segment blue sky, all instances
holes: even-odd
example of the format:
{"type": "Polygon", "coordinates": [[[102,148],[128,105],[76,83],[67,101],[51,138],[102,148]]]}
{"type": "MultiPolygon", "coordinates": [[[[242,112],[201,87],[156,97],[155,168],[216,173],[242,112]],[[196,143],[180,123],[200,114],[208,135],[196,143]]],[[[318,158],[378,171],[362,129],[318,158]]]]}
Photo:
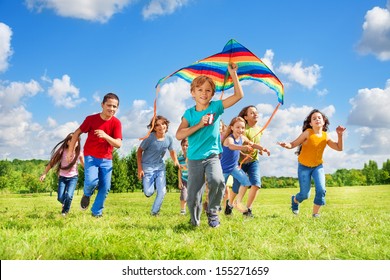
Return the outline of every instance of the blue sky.
{"type": "MultiPolygon", "coordinates": [[[[330,135],[336,140],[335,128],[339,125],[347,126],[343,153],[326,148],[324,157],[326,172],[331,173],[340,168],[361,168],[369,160],[376,160],[381,168],[382,162],[390,158],[390,0],[301,1],[279,0],[272,1],[196,0],[29,0],[23,1],[1,0],[0,8],[0,159],[49,159],[49,154],[54,145],[79,126],[86,116],[101,111],[100,102],[106,92],[116,92],[121,100],[117,116],[123,123],[124,144],[119,153],[124,155],[140,143],[138,139],[146,134],[146,126],[151,118],[156,83],[161,78],[184,66],[221,51],[228,40],[233,38],[257,55],[272,69],[285,86],[285,101],[264,133],[262,144],[271,150],[271,156],[262,158],[262,174],[268,176],[296,176],[297,161],[293,150],[285,150],[276,145],[277,141],[292,141],[300,134],[302,122],[311,109],[318,108],[330,118],[330,135]]],[[[169,132],[174,134],[184,110],[193,104],[187,82],[172,77],[163,85],[158,102],[158,113],[167,117],[171,122],[169,132]]],[[[255,104],[261,115],[260,124],[264,124],[277,104],[276,95],[259,82],[243,82],[245,97],[222,116],[226,123],[245,106],[255,104]]]]}

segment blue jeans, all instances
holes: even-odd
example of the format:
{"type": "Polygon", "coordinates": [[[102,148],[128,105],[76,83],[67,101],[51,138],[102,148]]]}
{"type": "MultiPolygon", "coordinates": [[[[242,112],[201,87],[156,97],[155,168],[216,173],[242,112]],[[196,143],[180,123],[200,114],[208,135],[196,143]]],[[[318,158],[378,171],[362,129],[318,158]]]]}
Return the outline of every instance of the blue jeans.
{"type": "Polygon", "coordinates": [[[157,194],[154,202],[152,207],[151,214],[155,214],[159,213],[161,207],[166,193],[166,181],[165,170],[154,170],[156,171],[149,172],[145,172],[144,176],[142,179],[143,187],[143,191],[146,197],[149,197],[153,195],[156,189],[157,194]]]}
{"type": "Polygon", "coordinates": [[[251,183],[249,179],[247,174],[241,169],[240,170],[239,166],[237,166],[229,173],[223,173],[223,174],[225,181],[225,185],[227,181],[229,176],[231,175],[232,177],[238,181],[240,186],[251,186],[251,183]]]}
{"type": "Polygon", "coordinates": [[[62,214],[63,213],[67,213],[69,212],[73,197],[75,188],[77,184],[78,178],[77,174],[76,176],[70,177],[66,177],[60,176],[59,175],[57,195],[58,193],[57,199],[59,202],[63,204],[62,214]]]}
{"type": "Polygon", "coordinates": [[[112,164],[112,160],[108,159],[103,159],[97,158],[90,156],[84,156],[84,171],[85,175],[84,186],[84,195],[90,197],[93,193],[96,187],[98,191],[94,202],[91,208],[92,214],[96,216],[101,215],[104,207],[104,203],[109,191],[111,187],[112,164]]]}
{"type": "Polygon", "coordinates": [[[325,174],[322,163],[318,166],[314,167],[308,167],[298,163],[298,177],[300,188],[300,192],[296,195],[296,199],[300,204],[304,200],[308,199],[310,195],[311,185],[311,178],[313,178],[315,186],[315,190],[316,192],[314,200],[314,204],[320,206],[325,205],[325,196],[326,192],[325,185],[325,174]]]}
{"type": "MultiPolygon", "coordinates": [[[[260,165],[258,160],[255,160],[255,161],[244,163],[241,168],[248,176],[251,184],[251,186],[255,186],[259,188],[261,187],[260,165]]],[[[234,178],[232,189],[234,193],[238,194],[239,189],[240,187],[240,181],[234,178]]]]}

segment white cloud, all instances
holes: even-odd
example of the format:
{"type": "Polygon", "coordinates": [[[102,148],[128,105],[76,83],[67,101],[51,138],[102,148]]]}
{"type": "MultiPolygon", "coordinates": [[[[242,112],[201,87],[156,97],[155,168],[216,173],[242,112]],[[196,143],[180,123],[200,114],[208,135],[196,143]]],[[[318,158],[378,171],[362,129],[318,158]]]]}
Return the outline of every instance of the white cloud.
{"type": "Polygon", "coordinates": [[[262,57],[261,59],[266,66],[272,71],[274,71],[273,68],[273,62],[274,54],[273,50],[269,49],[265,52],[263,59],[262,57]]]}
{"type": "Polygon", "coordinates": [[[361,53],[366,54],[373,53],[378,59],[383,61],[390,60],[390,0],[387,3],[387,8],[375,7],[367,12],[365,16],[365,21],[363,24],[363,32],[362,37],[358,45],[358,49],[361,53]]]}
{"type": "Polygon", "coordinates": [[[186,5],[189,1],[187,0],[153,0],[145,7],[144,7],[142,12],[144,19],[153,19],[159,16],[168,15],[172,14],[173,13],[178,9],[186,5]]]}
{"type": "Polygon", "coordinates": [[[39,83],[32,79],[29,83],[17,82],[12,82],[10,83],[0,80],[0,110],[7,110],[20,103],[24,97],[31,97],[42,91],[43,91],[39,83]]]}
{"type": "Polygon", "coordinates": [[[322,67],[316,64],[306,67],[301,66],[304,62],[300,61],[294,64],[290,63],[284,64],[282,63],[278,69],[279,72],[287,75],[288,79],[297,83],[311,90],[317,84],[321,74],[320,72],[322,67]]]}
{"type": "Polygon", "coordinates": [[[11,46],[11,42],[12,32],[11,28],[7,25],[1,22],[0,23],[0,73],[4,72],[8,69],[9,65],[8,61],[9,59],[13,53],[11,46]]]}
{"type": "Polygon", "coordinates": [[[26,0],[27,7],[31,10],[36,10],[34,11],[40,12],[45,9],[53,10],[57,14],[64,17],[68,17],[77,18],[85,20],[94,21],[105,23],[115,14],[121,12],[127,5],[135,1],[129,0],[69,0],[65,1],[61,0],[26,0]]]}
{"type": "Polygon", "coordinates": [[[60,107],[62,106],[66,108],[73,108],[82,102],[87,100],[84,98],[79,98],[79,89],[72,84],[68,75],[63,75],[61,79],[54,79],[51,86],[48,90],[48,94],[53,98],[55,105],[60,107]]]}
{"type": "Polygon", "coordinates": [[[377,88],[367,89],[360,89],[355,97],[349,100],[352,107],[348,117],[348,124],[358,126],[357,133],[360,134],[361,141],[360,148],[365,154],[384,155],[388,155],[390,140],[390,110],[388,109],[390,105],[390,80],[389,78],[384,89],[377,88]]]}
{"type": "Polygon", "coordinates": [[[390,128],[390,79],[386,83],[385,89],[375,88],[369,89],[367,88],[359,90],[357,95],[349,100],[350,104],[352,105],[352,109],[349,114],[348,119],[348,124],[352,125],[372,127],[385,128],[390,128]]]}

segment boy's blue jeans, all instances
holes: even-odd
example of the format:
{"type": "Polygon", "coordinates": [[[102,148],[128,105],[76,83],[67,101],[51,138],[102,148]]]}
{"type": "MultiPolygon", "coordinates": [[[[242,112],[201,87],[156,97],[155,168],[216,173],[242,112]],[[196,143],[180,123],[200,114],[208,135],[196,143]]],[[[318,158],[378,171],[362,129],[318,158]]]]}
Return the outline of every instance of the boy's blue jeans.
{"type": "Polygon", "coordinates": [[[157,194],[154,202],[152,207],[151,214],[155,214],[159,213],[161,207],[166,193],[166,181],[165,170],[155,170],[151,172],[145,172],[143,179],[142,177],[143,187],[143,191],[146,197],[149,197],[153,195],[156,189],[157,194]]]}
{"type": "Polygon", "coordinates": [[[98,191],[94,202],[91,208],[92,214],[96,216],[102,215],[105,200],[109,191],[111,186],[112,164],[112,160],[108,159],[104,159],[96,158],[92,156],[84,156],[84,172],[85,176],[84,185],[84,195],[90,197],[93,193],[96,187],[98,191]]]}
{"type": "Polygon", "coordinates": [[[314,204],[320,206],[325,205],[325,196],[326,192],[325,183],[325,174],[324,169],[322,163],[318,166],[314,167],[308,167],[298,163],[298,177],[300,188],[300,192],[296,195],[296,199],[300,204],[304,200],[308,199],[310,195],[311,185],[311,178],[313,178],[315,186],[315,192],[316,192],[314,200],[314,204]]]}
{"type": "Polygon", "coordinates": [[[69,212],[73,197],[75,188],[77,184],[78,178],[77,174],[76,176],[71,177],[67,177],[59,176],[58,185],[57,195],[57,199],[61,204],[62,202],[63,206],[62,213],[67,213],[69,212]]]}

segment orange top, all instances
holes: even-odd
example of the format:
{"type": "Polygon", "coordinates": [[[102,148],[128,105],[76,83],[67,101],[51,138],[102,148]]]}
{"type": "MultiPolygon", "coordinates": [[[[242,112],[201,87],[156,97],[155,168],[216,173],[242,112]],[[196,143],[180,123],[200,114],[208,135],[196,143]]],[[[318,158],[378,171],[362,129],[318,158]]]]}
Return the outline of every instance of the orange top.
{"type": "Polygon", "coordinates": [[[319,165],[323,163],[323,158],[322,160],[323,152],[327,143],[327,133],[323,131],[321,136],[316,135],[313,130],[314,129],[308,128],[309,136],[307,140],[302,144],[302,148],[300,153],[298,157],[298,161],[303,165],[309,167],[314,167],[319,165]]]}

